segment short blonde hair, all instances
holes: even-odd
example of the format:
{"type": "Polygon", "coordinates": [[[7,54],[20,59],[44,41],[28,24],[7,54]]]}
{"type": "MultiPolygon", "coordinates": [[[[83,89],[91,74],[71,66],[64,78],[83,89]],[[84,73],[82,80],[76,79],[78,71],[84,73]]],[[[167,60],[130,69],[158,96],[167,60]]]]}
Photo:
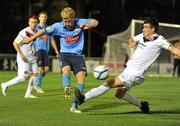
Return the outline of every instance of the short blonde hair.
{"type": "Polygon", "coordinates": [[[73,19],[75,18],[75,11],[70,7],[66,7],[61,11],[60,15],[61,14],[62,19],[70,19],[68,18],[73,19]]]}

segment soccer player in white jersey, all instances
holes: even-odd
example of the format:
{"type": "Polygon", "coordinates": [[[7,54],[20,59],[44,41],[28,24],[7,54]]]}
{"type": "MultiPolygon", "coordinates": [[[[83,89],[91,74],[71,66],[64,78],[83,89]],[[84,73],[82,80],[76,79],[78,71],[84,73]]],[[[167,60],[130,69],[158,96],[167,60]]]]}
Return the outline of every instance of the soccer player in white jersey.
{"type": "Polygon", "coordinates": [[[27,98],[37,98],[36,96],[32,95],[33,85],[34,85],[37,78],[37,62],[35,54],[35,49],[34,42],[32,41],[28,43],[24,43],[22,42],[23,38],[29,37],[36,33],[36,26],[38,22],[37,16],[32,15],[34,16],[30,17],[28,22],[29,26],[20,31],[18,35],[15,39],[13,43],[14,47],[17,52],[17,58],[18,72],[18,76],[6,82],[1,84],[2,89],[2,93],[5,97],[7,92],[8,87],[12,86],[24,81],[30,77],[27,89],[27,90],[24,97],[27,98]],[[30,78],[31,73],[32,75],[30,78]]]}
{"type": "Polygon", "coordinates": [[[104,93],[110,89],[111,88],[117,88],[116,91],[115,95],[117,98],[121,98],[134,105],[138,107],[145,113],[149,113],[149,103],[146,101],[140,101],[131,95],[128,90],[132,87],[140,84],[143,83],[144,79],[144,75],[148,69],[151,64],[155,61],[160,54],[162,49],[165,49],[178,56],[180,56],[180,50],[179,50],[172,45],[162,36],[157,34],[157,32],[159,25],[157,20],[153,18],[148,20],[144,21],[143,28],[143,33],[140,34],[134,37],[129,39],[128,44],[130,48],[137,46],[137,47],[132,57],[126,64],[127,66],[121,74],[113,79],[107,81],[98,87],[91,90],[84,94],[79,91],[78,96],[79,94],[78,103],[78,104],[82,104],[83,102],[100,95],[104,93]]]}

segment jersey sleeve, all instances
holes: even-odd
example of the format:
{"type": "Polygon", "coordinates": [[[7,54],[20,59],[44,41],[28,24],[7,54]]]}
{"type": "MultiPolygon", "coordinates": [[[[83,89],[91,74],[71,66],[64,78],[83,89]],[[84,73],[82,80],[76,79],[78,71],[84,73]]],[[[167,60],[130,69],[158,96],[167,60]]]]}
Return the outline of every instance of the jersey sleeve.
{"type": "Polygon", "coordinates": [[[90,24],[91,23],[91,19],[79,19],[77,23],[77,25],[86,24],[90,24]]]}
{"type": "Polygon", "coordinates": [[[25,37],[26,37],[25,32],[20,32],[17,37],[16,37],[14,41],[18,44],[20,44],[25,37]]]}
{"type": "Polygon", "coordinates": [[[58,35],[58,28],[57,30],[58,27],[56,23],[50,26],[46,26],[48,27],[44,28],[44,32],[49,35],[53,35],[56,36],[58,35]]]}
{"type": "Polygon", "coordinates": [[[133,39],[137,44],[143,37],[143,33],[140,34],[133,37],[133,39]]]}
{"type": "Polygon", "coordinates": [[[160,37],[159,47],[160,46],[165,49],[168,49],[170,45],[171,45],[169,41],[162,36],[158,36],[160,37]]]}

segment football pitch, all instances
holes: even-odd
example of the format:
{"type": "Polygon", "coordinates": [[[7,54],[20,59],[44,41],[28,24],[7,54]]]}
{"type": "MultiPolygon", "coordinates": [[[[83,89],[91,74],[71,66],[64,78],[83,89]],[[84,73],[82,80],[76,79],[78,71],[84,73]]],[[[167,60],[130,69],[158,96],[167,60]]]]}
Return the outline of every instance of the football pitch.
{"type": "MultiPolygon", "coordinates": [[[[61,80],[61,73],[48,73],[44,79],[42,87],[46,94],[37,94],[34,90],[33,94],[39,97],[36,99],[24,99],[24,95],[26,90],[28,81],[22,83],[15,86],[9,88],[7,94],[4,98],[0,92],[0,126],[180,126],[180,78],[172,77],[145,77],[146,81],[142,84],[131,89],[131,93],[135,96],[141,100],[147,100],[150,104],[150,114],[143,114],[140,109],[132,105],[121,99],[114,98],[114,89],[112,89],[108,92],[98,97],[92,99],[81,105],[80,108],[83,113],[77,114],[69,112],[72,102],[73,98],[69,100],[65,100],[62,85],[60,84],[61,80]]],[[[86,80],[85,92],[86,91],[103,83],[103,81],[99,81],[94,79],[90,73],[86,80]]],[[[16,76],[16,72],[4,72],[0,71],[0,83],[11,79],[16,76]]],[[[75,80],[73,75],[71,81],[74,90],[75,84],[75,80]]]]}

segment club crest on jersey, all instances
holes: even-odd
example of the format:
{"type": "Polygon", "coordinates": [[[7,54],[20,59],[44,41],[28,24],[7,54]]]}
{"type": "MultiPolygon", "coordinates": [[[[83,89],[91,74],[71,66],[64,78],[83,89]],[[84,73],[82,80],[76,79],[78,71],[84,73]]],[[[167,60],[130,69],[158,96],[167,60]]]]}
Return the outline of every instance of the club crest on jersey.
{"type": "Polygon", "coordinates": [[[77,29],[74,29],[75,34],[80,34],[81,30],[80,28],[75,28],[77,29]]]}

